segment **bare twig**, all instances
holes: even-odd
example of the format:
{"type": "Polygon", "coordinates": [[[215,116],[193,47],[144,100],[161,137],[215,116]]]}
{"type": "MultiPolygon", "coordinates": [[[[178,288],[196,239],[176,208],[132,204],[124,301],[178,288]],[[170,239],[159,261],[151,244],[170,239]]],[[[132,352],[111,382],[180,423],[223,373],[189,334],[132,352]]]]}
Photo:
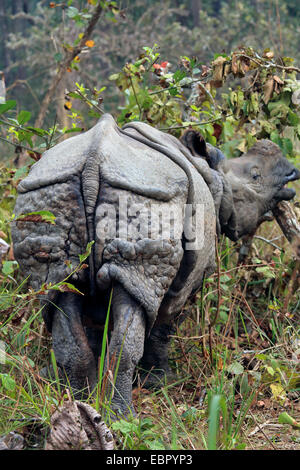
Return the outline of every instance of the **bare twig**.
{"type": "Polygon", "coordinates": [[[237,53],[236,56],[239,57],[243,57],[251,61],[252,61],[258,65],[263,68],[267,68],[268,69],[272,67],[275,68],[286,71],[287,72],[291,72],[295,71],[298,73],[300,73],[300,69],[296,67],[290,66],[282,66],[278,64],[272,63],[274,62],[264,63],[260,62],[259,60],[245,54],[241,53],[237,53]]]}
{"type": "Polygon", "coordinates": [[[217,308],[216,312],[212,321],[210,321],[210,327],[212,327],[215,325],[219,315],[221,303],[221,280],[220,282],[221,274],[221,264],[220,255],[218,249],[218,245],[217,236],[216,239],[215,244],[216,248],[215,251],[216,251],[217,271],[217,292],[218,297],[217,308]]]}
{"type": "Polygon", "coordinates": [[[256,235],[255,234],[253,238],[255,238],[263,241],[268,244],[269,244],[275,248],[282,252],[284,251],[283,248],[280,247],[274,243],[272,241],[265,238],[261,236],[256,235]]]}
{"type": "Polygon", "coordinates": [[[14,88],[19,85],[25,85],[28,89],[32,96],[38,106],[40,106],[40,104],[39,100],[37,96],[30,85],[29,84],[27,80],[19,79],[17,79],[11,86],[7,87],[7,91],[8,91],[14,88]]]}
{"type": "Polygon", "coordinates": [[[136,103],[139,109],[140,116],[140,120],[142,115],[142,110],[137,97],[135,89],[133,83],[132,78],[129,74],[129,77],[131,85],[135,98],[136,103]]]}
{"type": "Polygon", "coordinates": [[[244,295],[241,291],[242,290],[239,290],[239,294],[241,295],[243,301],[247,308],[248,312],[249,312],[251,317],[253,321],[260,330],[260,326],[256,318],[244,295]]]}
{"type": "Polygon", "coordinates": [[[298,260],[297,260],[290,279],[288,287],[288,291],[285,297],[283,309],[284,309],[284,312],[287,312],[290,299],[297,285],[297,278],[299,274],[300,270],[300,261],[298,260]]]}
{"type": "Polygon", "coordinates": [[[39,152],[33,148],[27,147],[19,143],[16,143],[6,139],[0,136],[0,140],[13,146],[17,148],[19,148],[19,147],[30,152],[34,152],[32,153],[39,152]]]}
{"type": "Polygon", "coordinates": [[[81,96],[83,100],[87,102],[88,104],[89,105],[94,108],[99,112],[103,114],[104,112],[104,111],[101,107],[94,104],[85,96],[84,95],[81,91],[77,89],[76,92],[77,94],[81,96]]]}
{"type": "Polygon", "coordinates": [[[40,110],[36,120],[34,127],[41,128],[46,115],[47,110],[53,96],[59,84],[60,83],[75,57],[79,55],[82,50],[85,46],[86,41],[88,40],[92,33],[103,11],[102,2],[99,1],[89,22],[86,28],[78,45],[70,50],[66,52],[65,59],[59,66],[57,73],[52,82],[41,104],[40,110]]]}
{"type": "MultiPolygon", "coordinates": [[[[163,131],[181,129],[195,126],[199,126],[204,125],[222,120],[222,119],[221,115],[220,117],[212,119],[207,121],[203,121],[191,122],[187,124],[185,124],[181,126],[173,126],[165,128],[159,128],[159,130],[163,131]]],[[[233,115],[233,113],[230,113],[224,117],[225,119],[233,115]]]]}
{"type": "Polygon", "coordinates": [[[217,235],[215,241],[215,246],[217,265],[217,299],[218,297],[216,312],[212,320],[209,321],[209,340],[210,356],[211,364],[213,364],[212,345],[212,329],[216,323],[217,319],[218,319],[220,310],[221,302],[221,280],[220,282],[221,274],[221,266],[220,255],[218,249],[218,244],[217,235]]]}
{"type": "Polygon", "coordinates": [[[274,450],[278,450],[277,449],[269,438],[265,433],[263,430],[262,426],[260,425],[259,424],[256,419],[251,410],[250,408],[249,410],[248,410],[256,424],[259,430],[264,436],[274,450]]]}

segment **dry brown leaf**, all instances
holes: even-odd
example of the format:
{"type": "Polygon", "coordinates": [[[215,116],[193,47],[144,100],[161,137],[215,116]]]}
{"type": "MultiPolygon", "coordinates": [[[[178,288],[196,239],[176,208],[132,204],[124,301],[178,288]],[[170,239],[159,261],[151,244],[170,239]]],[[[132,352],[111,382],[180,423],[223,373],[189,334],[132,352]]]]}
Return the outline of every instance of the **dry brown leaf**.
{"type": "Polygon", "coordinates": [[[265,104],[267,104],[270,100],[273,94],[274,88],[274,77],[270,77],[265,83],[264,88],[264,97],[263,99],[265,104]]]}
{"type": "Polygon", "coordinates": [[[238,72],[238,68],[237,57],[235,53],[233,53],[232,56],[231,66],[233,74],[236,75],[238,72]]]}
{"type": "Polygon", "coordinates": [[[212,62],[213,70],[213,84],[223,82],[224,72],[225,64],[227,60],[225,57],[219,56],[217,59],[212,62]]]}

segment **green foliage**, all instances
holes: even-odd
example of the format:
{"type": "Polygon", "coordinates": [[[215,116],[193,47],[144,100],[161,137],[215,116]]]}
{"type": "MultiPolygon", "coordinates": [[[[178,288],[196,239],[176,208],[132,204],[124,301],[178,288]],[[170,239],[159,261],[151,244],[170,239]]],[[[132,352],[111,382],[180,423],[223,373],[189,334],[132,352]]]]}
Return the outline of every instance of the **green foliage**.
{"type": "Polygon", "coordinates": [[[119,433],[122,439],[122,448],[129,450],[166,450],[164,445],[162,441],[158,436],[157,427],[150,418],[146,418],[140,419],[136,418],[132,418],[128,420],[121,419],[118,421],[113,423],[111,427],[114,431],[119,433]]]}
{"type": "Polygon", "coordinates": [[[183,129],[191,126],[199,130],[209,143],[221,146],[228,157],[237,156],[248,149],[258,138],[269,138],[279,145],[284,153],[291,157],[295,157],[295,146],[299,138],[299,118],[297,114],[298,102],[296,98],[300,86],[296,78],[296,68],[290,69],[291,58],[283,58],[281,66],[273,57],[273,53],[266,49],[262,55],[252,49],[238,49],[228,56],[218,55],[211,63],[210,67],[203,66],[195,59],[191,59],[185,56],[181,58],[180,67],[171,72],[168,61],[160,62],[156,44],[152,50],[148,46],[135,62],[127,64],[119,74],[114,74],[110,77],[124,95],[126,105],[122,108],[117,120],[120,125],[136,120],[143,120],[154,126],[179,136],[183,129]],[[187,91],[192,87],[193,92],[189,97],[187,91]],[[234,89],[228,87],[232,83],[236,84],[234,89]],[[220,97],[219,88],[224,89],[220,97]]]}

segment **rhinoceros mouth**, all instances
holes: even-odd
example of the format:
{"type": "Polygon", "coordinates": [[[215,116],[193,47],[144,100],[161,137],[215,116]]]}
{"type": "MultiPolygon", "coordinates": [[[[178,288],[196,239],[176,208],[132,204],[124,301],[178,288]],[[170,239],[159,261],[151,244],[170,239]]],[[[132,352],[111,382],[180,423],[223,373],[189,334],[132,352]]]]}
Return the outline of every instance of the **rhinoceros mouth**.
{"type": "Polygon", "coordinates": [[[293,169],[289,174],[285,176],[283,182],[283,186],[289,182],[292,181],[296,180],[300,178],[300,171],[297,169],[293,169]]]}
{"type": "Polygon", "coordinates": [[[298,169],[294,168],[288,174],[283,177],[282,183],[279,188],[279,190],[276,195],[276,198],[277,202],[284,200],[288,201],[294,198],[296,194],[296,191],[292,188],[288,188],[287,185],[289,182],[297,180],[300,178],[300,172],[298,169]]]}
{"type": "Polygon", "coordinates": [[[288,201],[294,198],[296,194],[296,191],[292,188],[287,188],[285,185],[277,194],[276,199],[279,201],[285,200],[288,201]]]}

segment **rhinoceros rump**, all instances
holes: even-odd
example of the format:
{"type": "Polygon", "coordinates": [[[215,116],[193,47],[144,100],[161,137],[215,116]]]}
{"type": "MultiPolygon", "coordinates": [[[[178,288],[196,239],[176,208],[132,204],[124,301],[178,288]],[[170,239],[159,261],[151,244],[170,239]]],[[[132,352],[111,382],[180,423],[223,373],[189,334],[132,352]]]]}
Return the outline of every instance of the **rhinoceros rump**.
{"type": "Polygon", "coordinates": [[[30,276],[30,283],[36,290],[44,283],[63,281],[70,273],[68,259],[75,268],[89,241],[95,240],[89,262],[89,268],[73,275],[71,281],[85,296],[69,292],[60,292],[45,301],[44,318],[53,338],[53,346],[57,362],[78,397],[87,386],[92,390],[97,382],[97,362],[100,354],[103,325],[105,321],[111,290],[113,286],[109,356],[120,359],[111,407],[118,413],[126,414],[133,409],[131,399],[133,373],[138,362],[146,373],[151,370],[149,382],[159,381],[169,373],[167,347],[178,317],[187,299],[200,288],[203,277],[213,273],[215,265],[215,234],[224,233],[233,240],[253,231],[265,213],[273,209],[280,200],[290,200],[296,193],[285,187],[286,183],[300,177],[300,172],[285,159],[276,145],[268,141],[257,142],[245,156],[227,162],[220,151],[204,144],[195,151],[178,140],[143,123],[130,123],[120,130],[110,115],[104,115],[95,127],[85,133],[69,139],[48,150],[19,185],[19,194],[15,209],[16,216],[42,210],[51,211],[56,217],[55,225],[22,220],[15,220],[12,231],[15,255],[25,276],[30,276]]]}

